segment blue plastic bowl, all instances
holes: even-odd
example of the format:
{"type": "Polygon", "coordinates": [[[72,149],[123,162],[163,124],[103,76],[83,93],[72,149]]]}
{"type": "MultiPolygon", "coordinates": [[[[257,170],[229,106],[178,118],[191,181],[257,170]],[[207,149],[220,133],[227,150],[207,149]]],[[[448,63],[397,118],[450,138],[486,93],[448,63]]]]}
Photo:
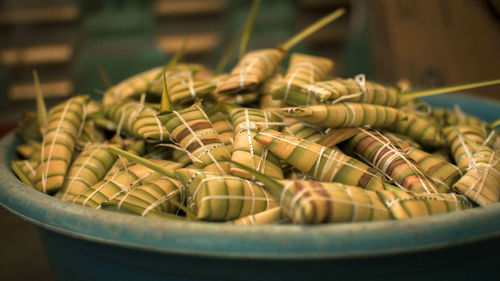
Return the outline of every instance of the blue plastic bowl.
{"type": "MultiPolygon", "coordinates": [[[[14,155],[14,148],[17,141],[11,133],[0,142],[0,204],[11,212],[39,227],[41,237],[58,280],[311,280],[324,279],[347,280],[435,280],[481,280],[490,279],[496,273],[500,259],[500,204],[453,213],[400,221],[389,221],[311,226],[289,225],[254,226],[235,226],[217,223],[169,221],[103,211],[70,204],[56,199],[27,187],[14,176],[7,163],[14,155]]],[[[489,121],[500,117],[500,103],[492,101],[457,95],[441,95],[426,99],[433,105],[450,107],[454,103],[458,104],[466,111],[489,121]]]]}

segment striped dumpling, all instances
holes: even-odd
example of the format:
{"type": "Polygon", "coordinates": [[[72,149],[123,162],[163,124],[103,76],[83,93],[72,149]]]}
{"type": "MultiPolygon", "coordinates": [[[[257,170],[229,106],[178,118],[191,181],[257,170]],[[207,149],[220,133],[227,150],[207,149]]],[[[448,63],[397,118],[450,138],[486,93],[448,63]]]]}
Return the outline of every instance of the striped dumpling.
{"type": "Polygon", "coordinates": [[[140,102],[134,101],[127,101],[125,102],[105,107],[105,111],[107,116],[118,124],[119,129],[122,129],[134,136],[139,137],[149,142],[154,142],[165,141],[169,139],[169,136],[167,131],[157,116],[158,112],[157,110],[140,102]]]}
{"type": "Polygon", "coordinates": [[[199,106],[195,105],[194,106],[170,113],[168,115],[160,116],[166,128],[170,134],[180,146],[193,156],[196,167],[204,170],[217,172],[225,174],[229,173],[230,161],[230,153],[224,144],[223,140],[217,133],[205,112],[199,106]]]}
{"type": "Polygon", "coordinates": [[[149,142],[164,142],[170,139],[168,132],[159,119],[157,115],[158,111],[150,107],[144,107],[140,112],[134,119],[131,125],[131,130],[133,134],[149,142]]]}
{"type": "Polygon", "coordinates": [[[283,185],[280,204],[285,212],[295,223],[306,224],[313,224],[331,222],[352,222],[367,221],[386,220],[391,219],[391,215],[375,192],[357,187],[338,183],[331,183],[314,181],[296,180],[283,180],[279,182],[283,185]]]}
{"type": "Polygon", "coordinates": [[[405,114],[394,108],[379,105],[350,103],[340,103],[331,105],[323,104],[304,107],[289,107],[280,109],[280,113],[286,116],[293,117],[318,126],[330,128],[341,128],[365,126],[367,125],[373,128],[384,128],[392,126],[399,120],[405,117],[405,114]]]}
{"type": "Polygon", "coordinates": [[[425,172],[428,177],[434,181],[439,192],[444,193],[450,192],[453,184],[460,178],[462,174],[459,168],[442,158],[444,157],[437,156],[417,148],[409,146],[401,147],[405,153],[416,162],[419,167],[425,172]]]}
{"type": "Polygon", "coordinates": [[[284,59],[284,53],[277,49],[262,49],[249,52],[243,57],[234,69],[233,69],[228,77],[220,82],[217,87],[219,93],[227,93],[238,92],[246,90],[253,90],[273,74],[277,66],[284,59]]]}
{"type": "Polygon", "coordinates": [[[184,202],[184,188],[178,180],[163,176],[149,181],[144,184],[131,189],[128,191],[123,191],[112,200],[106,201],[101,204],[103,209],[136,214],[143,216],[149,216],[151,212],[174,213],[177,209],[177,207],[169,201],[173,199],[180,203],[184,202]]]}
{"type": "Polygon", "coordinates": [[[75,196],[89,189],[93,185],[102,179],[113,165],[117,157],[116,155],[107,149],[107,144],[93,143],[94,144],[89,143],[77,157],[73,162],[65,178],[63,187],[57,195],[61,200],[72,201],[75,196]]]}
{"type": "MultiPolygon", "coordinates": [[[[442,135],[441,130],[442,129],[440,125],[436,123],[433,119],[427,116],[422,116],[416,112],[412,112],[404,111],[404,115],[401,115],[405,118],[400,118],[391,126],[387,129],[396,133],[408,136],[418,143],[424,146],[431,147],[439,147],[444,145],[445,141],[442,135]]],[[[401,109],[400,112],[403,112],[401,109]]]]}
{"type": "Polygon", "coordinates": [[[216,89],[216,85],[208,81],[199,80],[195,80],[192,73],[188,71],[169,75],[166,79],[167,85],[167,89],[170,99],[173,104],[183,104],[191,102],[198,98],[204,97],[216,89]]]}
{"type": "Polygon", "coordinates": [[[354,79],[340,79],[317,82],[312,84],[299,85],[300,90],[305,94],[314,96],[319,102],[324,103],[341,100],[360,103],[375,104],[394,107],[398,107],[407,103],[407,100],[399,97],[399,93],[396,88],[390,87],[386,87],[376,83],[364,80],[364,76],[358,76],[354,79]]]}
{"type": "Polygon", "coordinates": [[[271,93],[274,86],[279,83],[283,81],[283,74],[278,71],[276,71],[271,77],[267,79],[259,89],[260,93],[261,93],[259,101],[260,109],[273,110],[281,108],[285,105],[283,100],[274,100],[271,93]]]}
{"type": "Polygon", "coordinates": [[[486,206],[498,202],[500,199],[500,152],[494,151],[488,147],[483,145],[471,142],[470,145],[472,153],[471,158],[472,165],[468,166],[466,174],[458,180],[453,186],[453,190],[463,195],[482,206],[486,206]]]}
{"type": "Polygon", "coordinates": [[[481,127],[463,126],[448,126],[443,129],[443,134],[445,139],[447,143],[450,148],[451,155],[453,156],[455,162],[462,172],[465,172],[468,168],[473,160],[472,157],[473,152],[473,148],[471,142],[479,143],[483,143],[486,138],[485,131],[481,127]]]}
{"type": "Polygon", "coordinates": [[[337,182],[349,185],[357,186],[372,190],[379,190],[384,188],[381,175],[372,168],[357,160],[344,154],[339,149],[328,148],[318,144],[291,136],[269,129],[257,133],[255,139],[264,145],[275,155],[284,160],[289,164],[307,173],[316,180],[330,182],[337,182]]]}
{"type": "Polygon", "coordinates": [[[486,128],[486,122],[480,119],[475,116],[467,114],[461,111],[459,107],[453,109],[434,107],[431,110],[431,115],[435,121],[439,124],[443,126],[469,126],[479,128],[486,128]]]}
{"type": "MultiPolygon", "coordinates": [[[[234,131],[234,145],[231,158],[234,161],[253,168],[257,171],[276,178],[283,178],[283,175],[278,158],[269,152],[264,146],[254,139],[258,132],[259,128],[277,128],[276,122],[282,121],[279,116],[270,112],[259,109],[247,108],[235,108],[229,110],[234,131]]],[[[241,169],[232,165],[230,170],[231,174],[251,179],[252,175],[241,169]]]]}
{"type": "Polygon", "coordinates": [[[85,120],[85,104],[89,98],[85,96],[76,96],[63,103],[56,105],[49,111],[48,124],[44,131],[40,154],[41,162],[37,169],[34,182],[36,189],[46,193],[52,193],[63,187],[64,178],[69,167],[74,151],[76,140],[80,133],[85,120]]]}
{"type": "Polygon", "coordinates": [[[290,125],[284,126],[281,132],[303,139],[308,140],[312,142],[316,142],[320,140],[323,136],[323,133],[321,129],[313,125],[301,122],[297,122],[295,123],[290,125]]]}
{"type": "Polygon", "coordinates": [[[392,215],[395,219],[405,219],[432,215],[457,211],[467,209],[472,207],[468,200],[463,196],[452,193],[448,194],[438,193],[416,193],[401,191],[376,191],[381,199],[390,211],[392,215]]]}
{"type": "Polygon", "coordinates": [[[210,120],[214,128],[221,138],[228,151],[231,152],[234,141],[234,136],[233,127],[229,117],[225,114],[221,112],[217,112],[209,116],[210,120]]]}
{"type": "Polygon", "coordinates": [[[160,77],[164,70],[164,67],[156,67],[132,76],[124,80],[110,88],[105,92],[102,101],[103,105],[110,105],[123,102],[128,99],[142,94],[147,92],[152,83],[160,77]]]}
{"type": "Polygon", "coordinates": [[[324,80],[331,71],[334,65],[332,60],[326,58],[304,54],[294,53],[290,59],[290,64],[286,74],[282,81],[276,84],[272,87],[271,94],[275,100],[282,100],[286,103],[297,106],[302,105],[308,105],[317,104],[315,97],[307,93],[301,92],[299,87],[302,85],[307,85],[315,82],[324,80]]]}
{"type": "Polygon", "coordinates": [[[15,166],[23,172],[31,182],[35,179],[36,173],[36,169],[39,164],[39,160],[16,160],[18,161],[13,161],[11,162],[11,166],[15,166]]]}
{"type": "Polygon", "coordinates": [[[175,73],[185,72],[189,72],[193,73],[201,71],[205,69],[203,66],[196,64],[177,64],[174,68],[169,71],[166,71],[164,66],[155,67],[132,76],[111,87],[105,92],[101,103],[106,106],[119,103],[122,103],[127,100],[141,95],[144,93],[158,94],[162,92],[163,86],[162,74],[165,73],[168,75],[175,73]]]}
{"type": "MultiPolygon", "coordinates": [[[[397,147],[386,137],[380,133],[359,128],[359,133],[348,142],[348,147],[373,166],[380,170],[390,178],[399,186],[404,189],[415,192],[420,192],[435,193],[439,192],[434,184],[414,161],[405,153],[397,147]]],[[[449,190],[442,190],[445,192],[449,190]]]]}
{"type": "Polygon", "coordinates": [[[231,221],[232,224],[237,225],[254,225],[275,224],[283,223],[289,221],[289,219],[283,216],[282,207],[275,207],[270,209],[254,214],[242,217],[235,220],[231,221]]]}
{"type": "Polygon", "coordinates": [[[180,169],[176,171],[176,176],[183,184],[187,189],[188,199],[187,206],[196,213],[198,219],[216,221],[220,221],[231,220],[257,213],[276,207],[277,203],[265,189],[251,181],[237,177],[224,175],[218,173],[208,172],[190,169],[180,169]]]}
{"type": "MultiPolygon", "coordinates": [[[[118,196],[123,192],[127,192],[134,188],[161,177],[162,175],[140,164],[135,164],[128,167],[108,175],[103,179],[74,197],[72,203],[95,208],[100,208],[100,204],[108,200],[112,200],[118,196]]],[[[182,165],[171,161],[165,160],[149,159],[155,163],[170,169],[178,169],[182,165]]]]}

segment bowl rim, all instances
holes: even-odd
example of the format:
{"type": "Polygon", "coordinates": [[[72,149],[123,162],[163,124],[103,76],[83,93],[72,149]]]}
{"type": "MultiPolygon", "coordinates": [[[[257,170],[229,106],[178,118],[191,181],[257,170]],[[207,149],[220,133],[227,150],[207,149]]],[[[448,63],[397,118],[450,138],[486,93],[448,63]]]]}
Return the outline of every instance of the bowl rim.
{"type": "Polygon", "coordinates": [[[17,140],[13,131],[0,140],[0,205],[19,217],[45,229],[78,239],[133,249],[180,255],[228,258],[284,260],[291,259],[328,259],[368,257],[420,252],[471,243],[500,236],[500,202],[486,207],[479,207],[457,212],[413,219],[317,225],[282,225],[238,226],[222,223],[173,221],[98,210],[65,202],[30,188],[17,179],[10,169],[9,163],[17,140]]]}

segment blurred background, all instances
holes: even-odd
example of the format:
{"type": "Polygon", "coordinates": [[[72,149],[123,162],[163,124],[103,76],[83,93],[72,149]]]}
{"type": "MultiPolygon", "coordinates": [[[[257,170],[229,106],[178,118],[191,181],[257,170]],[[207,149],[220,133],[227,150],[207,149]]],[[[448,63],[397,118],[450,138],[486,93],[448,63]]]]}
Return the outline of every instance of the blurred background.
{"type": "MultiPolygon", "coordinates": [[[[165,64],[186,38],[190,39],[184,60],[214,67],[247,17],[251,4],[251,0],[148,0],[142,1],[120,0],[0,0],[0,133],[14,128],[23,111],[35,110],[32,70],[37,68],[48,107],[74,94],[87,93],[98,99],[104,87],[97,70],[100,65],[108,74],[113,83],[152,67],[165,64]]],[[[334,75],[346,78],[364,72],[369,79],[389,84],[404,78],[408,79],[414,88],[426,88],[500,78],[500,0],[447,0],[425,1],[410,0],[400,1],[380,0],[376,1],[348,0],[270,0],[261,2],[248,49],[273,47],[289,38],[314,21],[339,7],[346,7],[349,11],[342,18],[324,28],[294,48],[291,52],[304,52],[333,59],[335,63],[334,75]]],[[[53,277],[33,227],[0,210],[0,229],[15,229],[1,241],[0,276],[6,280],[21,280],[34,276],[39,280],[52,280],[53,277]],[[16,268],[20,263],[24,269],[16,268]]],[[[500,87],[494,86],[471,91],[476,95],[500,100],[500,87]]],[[[236,52],[228,66],[228,71],[236,62],[236,52]]]]}
{"type": "MultiPolygon", "coordinates": [[[[32,69],[36,68],[40,76],[43,91],[50,104],[77,93],[86,93],[98,98],[104,87],[96,68],[101,65],[115,83],[133,74],[165,63],[186,37],[190,39],[184,60],[201,63],[213,68],[246,18],[251,4],[251,0],[148,0],[144,1],[116,0],[99,1],[93,0],[2,0],[0,6],[0,106],[2,110],[2,121],[18,120],[20,110],[33,108],[34,89],[32,84],[32,69]]],[[[340,19],[324,28],[294,48],[291,52],[305,52],[330,58],[336,62],[334,73],[341,77],[350,77],[363,72],[368,78],[385,83],[392,83],[403,78],[409,79],[414,87],[421,88],[500,78],[500,52],[500,1],[490,0],[389,1],[307,0],[275,0],[261,2],[248,49],[273,47],[287,39],[317,19],[341,6],[348,8],[348,13],[340,19]]],[[[499,98],[498,87],[488,87],[473,92],[499,98]]],[[[235,53],[227,70],[237,62],[235,53]]]]}

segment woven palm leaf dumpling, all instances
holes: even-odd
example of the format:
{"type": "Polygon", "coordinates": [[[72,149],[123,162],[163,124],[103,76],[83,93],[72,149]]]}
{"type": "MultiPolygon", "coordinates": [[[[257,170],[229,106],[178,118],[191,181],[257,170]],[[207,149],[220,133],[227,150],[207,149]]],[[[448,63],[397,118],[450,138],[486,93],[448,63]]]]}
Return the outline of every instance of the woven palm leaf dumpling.
{"type": "MultiPolygon", "coordinates": [[[[102,102],[89,101],[88,96],[76,96],[46,111],[35,73],[38,126],[21,126],[19,133],[24,142],[16,148],[20,159],[11,162],[12,169],[22,181],[35,189],[71,203],[102,210],[170,220],[198,220],[230,223],[235,225],[292,223],[309,224],[408,219],[490,205],[500,201],[500,135],[497,122],[488,123],[457,109],[433,108],[417,100],[420,96],[500,83],[496,80],[466,85],[412,92],[366,80],[363,75],[345,79],[332,76],[335,63],[329,59],[307,54],[289,53],[293,45],[313,31],[309,30],[297,39],[293,38],[279,47],[243,52],[240,60],[229,73],[212,72],[203,67],[180,63],[178,55],[166,66],[140,73],[109,88],[102,102]],[[281,62],[290,55],[290,63],[281,70],[281,62]]],[[[317,29],[341,15],[341,9],[320,20],[317,29]]]]}

